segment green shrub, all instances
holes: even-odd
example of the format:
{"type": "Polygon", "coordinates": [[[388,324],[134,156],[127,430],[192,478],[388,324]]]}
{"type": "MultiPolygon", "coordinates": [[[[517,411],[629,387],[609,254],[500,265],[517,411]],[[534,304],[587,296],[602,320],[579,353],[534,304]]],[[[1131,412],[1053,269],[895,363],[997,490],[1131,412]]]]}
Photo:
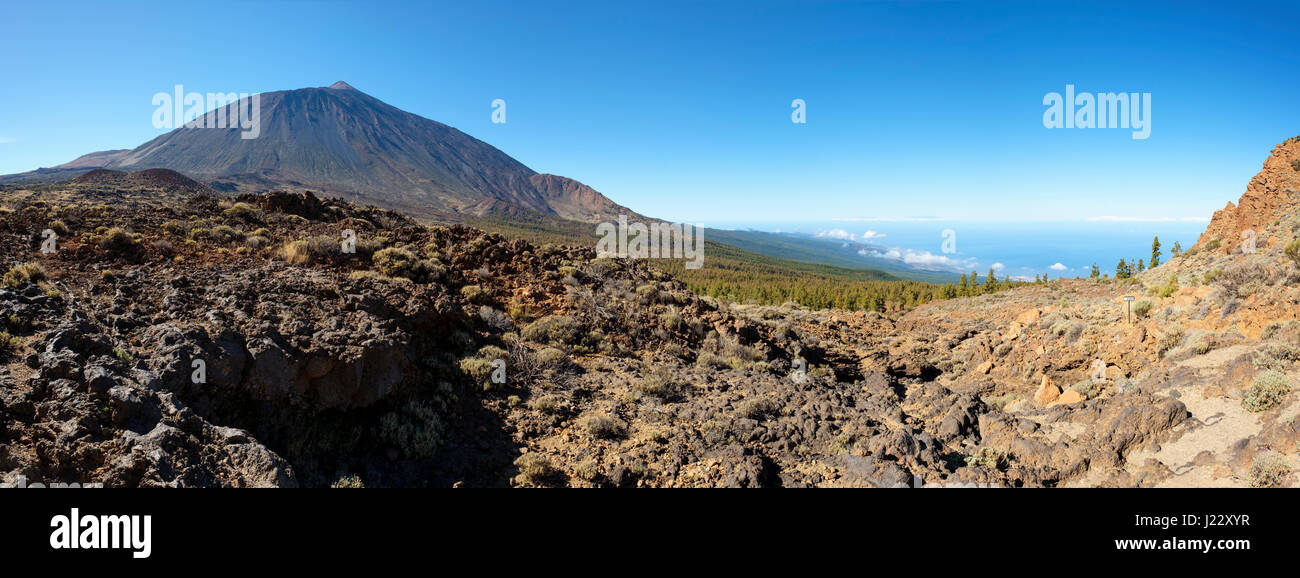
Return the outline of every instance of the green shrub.
{"type": "Polygon", "coordinates": [[[462,287],[460,292],[463,298],[470,303],[481,304],[489,300],[491,293],[478,285],[467,285],[462,287]]]}
{"type": "Polygon", "coordinates": [[[123,254],[131,252],[138,249],[139,245],[134,235],[121,228],[114,227],[107,230],[99,240],[99,244],[100,248],[110,253],[119,254],[123,254]]]}
{"type": "Polygon", "coordinates": [[[522,337],[527,340],[542,344],[555,345],[576,344],[581,336],[578,325],[571,317],[558,315],[550,315],[537,320],[525,327],[522,331],[522,337]]]}
{"type": "Polygon", "coordinates": [[[568,355],[563,351],[559,349],[551,347],[546,347],[537,352],[536,357],[536,361],[544,367],[555,367],[563,365],[568,362],[568,355]]]}
{"type": "Polygon", "coordinates": [[[485,390],[489,390],[493,388],[493,384],[491,380],[491,375],[496,368],[493,365],[493,359],[475,356],[461,359],[459,365],[461,371],[465,373],[475,385],[481,386],[485,390]]]}
{"type": "Polygon", "coordinates": [[[1204,331],[1200,331],[1192,334],[1187,343],[1186,348],[1198,355],[1204,355],[1214,348],[1215,343],[1213,336],[1209,333],[1204,331]]]}
{"type": "Polygon", "coordinates": [[[716,370],[722,370],[729,369],[730,365],[727,360],[723,357],[714,353],[705,351],[698,354],[696,362],[699,366],[716,370]]]}
{"type": "Polygon", "coordinates": [[[564,402],[562,398],[556,395],[549,394],[530,399],[527,405],[530,409],[545,413],[556,413],[563,408],[564,402]]]}
{"type": "Polygon", "coordinates": [[[1279,371],[1269,370],[1256,377],[1243,399],[1243,407],[1252,412],[1261,412],[1279,406],[1284,401],[1291,390],[1288,378],[1279,371]]]}
{"type": "Polygon", "coordinates": [[[1156,348],[1158,357],[1162,358],[1169,351],[1181,344],[1185,336],[1184,331],[1180,325],[1173,325],[1165,330],[1157,340],[1156,348]]]}
{"type": "Polygon", "coordinates": [[[1006,407],[1008,405],[1025,398],[1022,394],[1009,393],[998,396],[991,396],[984,398],[985,403],[991,407],[999,411],[1003,411],[1006,407]]]}
{"type": "Polygon", "coordinates": [[[779,409],[776,403],[765,397],[754,397],[742,401],[736,408],[737,413],[742,417],[749,419],[759,420],[771,416],[779,409]]]}
{"type": "Polygon", "coordinates": [[[966,467],[980,467],[998,470],[1006,467],[1011,463],[1005,451],[997,448],[987,447],[981,447],[976,453],[965,456],[964,460],[966,467]]]}
{"type": "Polygon", "coordinates": [[[1272,344],[1253,354],[1252,359],[1253,364],[1263,369],[1283,372],[1291,365],[1300,359],[1300,347],[1293,346],[1288,344],[1272,344]]]}
{"type": "Polygon", "coordinates": [[[381,417],[379,427],[379,435],[381,439],[397,448],[409,458],[418,459],[426,459],[433,456],[437,448],[441,443],[444,424],[441,416],[434,406],[427,402],[413,401],[396,411],[390,412],[381,417]]]}
{"type": "Polygon", "coordinates": [[[1300,238],[1297,238],[1286,245],[1284,249],[1284,254],[1298,266],[1300,266],[1300,238]]]}
{"type": "Polygon", "coordinates": [[[576,464],[574,470],[575,475],[580,479],[590,482],[597,480],[600,476],[598,462],[593,459],[588,459],[576,464]]]}
{"type": "Polygon", "coordinates": [[[12,268],[3,276],[3,285],[13,288],[17,288],[25,285],[29,283],[38,283],[46,279],[46,271],[40,264],[29,262],[18,265],[12,268]]]}
{"type": "Polygon", "coordinates": [[[514,465],[518,468],[519,473],[515,480],[521,483],[537,485],[542,485],[559,473],[546,457],[537,452],[529,452],[521,456],[514,461],[514,465]]]}
{"type": "Polygon", "coordinates": [[[333,238],[322,236],[317,236],[304,239],[295,240],[288,243],[282,248],[283,257],[288,263],[296,265],[305,265],[324,262],[335,259],[342,254],[340,242],[333,238]]]}
{"type": "Polygon", "coordinates": [[[670,309],[660,316],[660,326],[667,331],[675,331],[684,326],[684,322],[682,317],[679,312],[674,309],[670,309]]]}
{"type": "Polygon", "coordinates": [[[362,481],[360,477],[354,474],[350,474],[342,477],[331,484],[330,488],[365,488],[364,482],[362,481]]]}
{"type": "Polygon", "coordinates": [[[218,243],[225,244],[238,241],[243,241],[245,237],[244,233],[226,225],[217,225],[211,229],[211,238],[218,243]]]}
{"type": "Polygon", "coordinates": [[[1068,389],[1079,393],[1085,397],[1090,399],[1096,397],[1098,390],[1096,382],[1092,378],[1087,378],[1076,383],[1069,387],[1068,389]]]}
{"type": "Polygon", "coordinates": [[[162,229],[166,234],[179,237],[183,237],[187,235],[190,228],[189,224],[178,220],[170,220],[162,223],[162,229]]]}
{"type": "Polygon", "coordinates": [[[595,437],[609,439],[619,437],[624,433],[626,425],[622,421],[615,417],[603,414],[594,414],[583,417],[580,421],[580,425],[590,434],[595,437]]]}
{"type": "Polygon", "coordinates": [[[382,273],[391,277],[397,277],[409,279],[416,282],[426,282],[440,277],[445,272],[440,265],[430,261],[419,258],[416,254],[406,249],[394,247],[373,252],[373,260],[376,268],[382,273]]]}
{"type": "Polygon", "coordinates": [[[1138,301],[1134,306],[1132,310],[1134,315],[1139,318],[1145,318],[1150,314],[1154,304],[1148,300],[1138,301]]]}
{"type": "Polygon", "coordinates": [[[656,366],[647,373],[637,384],[637,388],[642,394],[660,399],[668,399],[675,395],[678,389],[678,384],[673,374],[668,368],[661,366],[656,366]]]}
{"type": "Polygon", "coordinates": [[[227,216],[245,220],[254,220],[260,218],[261,211],[256,206],[243,202],[238,202],[222,212],[227,216]]]}
{"type": "Polygon", "coordinates": [[[1171,275],[1163,285],[1155,286],[1150,290],[1150,294],[1156,297],[1163,298],[1171,297],[1179,288],[1179,284],[1176,275],[1171,275]]]}
{"type": "Polygon", "coordinates": [[[1285,457],[1275,451],[1267,451],[1256,456],[1250,470],[1251,486],[1258,488],[1274,488],[1283,487],[1287,477],[1291,471],[1290,465],[1285,457]]]}

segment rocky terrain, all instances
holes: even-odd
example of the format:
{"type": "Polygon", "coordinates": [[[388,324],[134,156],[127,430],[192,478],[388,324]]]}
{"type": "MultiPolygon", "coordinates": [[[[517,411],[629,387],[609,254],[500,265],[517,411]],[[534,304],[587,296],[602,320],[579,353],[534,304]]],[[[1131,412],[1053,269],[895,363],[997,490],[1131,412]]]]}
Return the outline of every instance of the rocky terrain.
{"type": "Polygon", "coordinates": [[[1300,140],[1276,148],[1244,200],[1214,222],[1195,248],[1131,279],[1063,280],[879,314],[731,304],[701,298],[646,261],[598,259],[588,247],[538,246],[461,226],[425,227],[396,212],[286,192],[133,204],[10,196],[0,219],[4,275],[0,372],[0,478],[126,486],[388,486],[771,487],[975,484],[1006,486],[1295,486],[1300,407],[1292,390],[1300,357],[1300,242],[1300,204],[1295,201],[1300,140]],[[1242,221],[1259,231],[1254,251],[1233,240],[1242,221]],[[41,253],[44,229],[58,232],[57,250],[41,253]],[[1136,296],[1133,321],[1126,321],[1124,295],[1136,296]]]}

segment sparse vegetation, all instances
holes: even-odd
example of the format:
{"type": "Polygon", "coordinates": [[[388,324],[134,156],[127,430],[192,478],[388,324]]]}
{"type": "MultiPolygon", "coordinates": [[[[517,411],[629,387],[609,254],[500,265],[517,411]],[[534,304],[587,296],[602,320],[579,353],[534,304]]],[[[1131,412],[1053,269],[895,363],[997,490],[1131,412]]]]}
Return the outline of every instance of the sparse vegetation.
{"type": "Polygon", "coordinates": [[[331,484],[330,488],[365,488],[364,482],[362,481],[360,477],[354,474],[350,474],[340,478],[331,484]]]}
{"type": "Polygon", "coordinates": [[[119,227],[114,227],[107,230],[103,235],[99,237],[98,243],[101,249],[111,254],[122,255],[128,254],[138,249],[139,245],[136,236],[119,227]]]}
{"type": "Polygon", "coordinates": [[[410,402],[400,409],[386,414],[379,419],[379,436],[410,458],[426,459],[433,456],[442,439],[443,421],[439,411],[431,402],[415,400],[410,402]]]}
{"type": "Polygon", "coordinates": [[[283,257],[288,263],[296,265],[306,265],[331,261],[341,255],[340,241],[329,237],[317,236],[304,239],[295,240],[288,243],[282,249],[283,257]]]}
{"type": "Polygon", "coordinates": [[[1286,478],[1291,474],[1291,467],[1286,458],[1277,452],[1267,451],[1256,456],[1250,469],[1250,478],[1251,486],[1257,488],[1277,488],[1285,486],[1286,478]]]}
{"type": "Polygon", "coordinates": [[[481,285],[464,285],[460,291],[461,295],[468,303],[479,304],[489,301],[491,295],[490,291],[486,290],[481,285]]]}
{"type": "Polygon", "coordinates": [[[1272,344],[1253,354],[1252,359],[1254,365],[1263,369],[1278,372],[1284,372],[1295,363],[1300,360],[1300,347],[1287,344],[1272,344]]]}
{"type": "Polygon", "coordinates": [[[374,253],[373,260],[376,267],[380,272],[391,277],[401,277],[417,282],[424,282],[440,278],[444,273],[443,267],[436,262],[419,258],[415,253],[406,249],[394,247],[380,250],[374,253]]]}
{"type": "Polygon", "coordinates": [[[1148,300],[1142,300],[1134,304],[1132,311],[1135,316],[1140,319],[1148,317],[1152,311],[1153,303],[1148,300]]]}
{"type": "Polygon", "coordinates": [[[1293,240],[1285,246],[1284,253],[1296,266],[1300,267],[1300,238],[1298,238],[1293,240]]]}
{"type": "Polygon", "coordinates": [[[1291,391],[1289,381],[1285,374],[1278,371],[1270,370],[1256,377],[1251,386],[1247,391],[1243,399],[1243,407],[1252,412],[1261,412],[1281,405],[1291,391]]]}
{"type": "Polygon", "coordinates": [[[521,335],[525,339],[538,343],[549,345],[563,345],[577,343],[580,335],[579,328],[571,317],[555,315],[541,318],[524,328],[521,335]]]}
{"type": "Polygon", "coordinates": [[[626,428],[626,424],[617,418],[613,416],[605,414],[593,414],[583,417],[580,421],[581,427],[594,437],[608,439],[616,438],[622,436],[626,428]]]}
{"type": "Polygon", "coordinates": [[[1183,328],[1178,325],[1174,325],[1165,329],[1158,339],[1156,344],[1157,356],[1162,358],[1168,352],[1181,344],[1185,336],[1183,328]]]}
{"type": "Polygon", "coordinates": [[[1156,297],[1163,298],[1167,298],[1177,292],[1179,288],[1178,280],[1176,275],[1170,275],[1164,284],[1154,287],[1150,290],[1150,294],[1156,297]]]}
{"type": "Polygon", "coordinates": [[[29,262],[11,268],[3,277],[3,284],[8,287],[13,288],[18,288],[30,283],[37,283],[46,279],[46,270],[38,263],[29,262]]]}
{"type": "Polygon", "coordinates": [[[1009,458],[1005,451],[998,448],[988,447],[981,447],[975,453],[965,456],[964,460],[967,467],[979,467],[997,470],[1004,469],[1009,466],[1010,462],[1009,458]]]}
{"type": "Polygon", "coordinates": [[[521,456],[514,461],[514,465],[518,468],[517,480],[525,484],[542,485],[558,473],[551,463],[549,459],[537,452],[529,452],[521,456]]]}
{"type": "Polygon", "coordinates": [[[229,217],[244,220],[259,220],[261,211],[256,206],[242,202],[236,202],[229,208],[224,210],[224,214],[229,217]]]}
{"type": "Polygon", "coordinates": [[[637,383],[637,388],[642,394],[661,399],[668,399],[677,393],[678,385],[677,380],[668,368],[661,366],[656,366],[648,371],[644,377],[637,383]]]}

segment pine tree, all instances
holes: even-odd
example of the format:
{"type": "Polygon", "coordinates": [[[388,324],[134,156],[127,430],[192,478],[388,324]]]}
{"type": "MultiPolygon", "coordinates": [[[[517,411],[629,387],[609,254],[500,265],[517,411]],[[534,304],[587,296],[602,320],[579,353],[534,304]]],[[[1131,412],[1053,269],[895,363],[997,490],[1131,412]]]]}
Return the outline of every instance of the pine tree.
{"type": "Polygon", "coordinates": [[[1182,249],[1180,243],[1176,240],[1171,250],[1172,257],[1179,257],[1182,253],[1182,249]]]}
{"type": "Polygon", "coordinates": [[[1123,279],[1128,278],[1129,275],[1128,266],[1125,260],[1121,259],[1117,265],[1115,273],[1115,279],[1123,279]]]}
{"type": "Polygon", "coordinates": [[[1154,269],[1160,264],[1161,252],[1161,245],[1157,235],[1153,240],[1150,264],[1150,268],[1154,269]]]}
{"type": "Polygon", "coordinates": [[[994,292],[997,288],[997,280],[995,274],[995,270],[991,267],[989,269],[985,286],[986,292],[994,292]]]}
{"type": "Polygon", "coordinates": [[[1099,278],[1101,273],[1098,265],[1094,262],[1091,267],[1090,278],[1095,279],[1099,278]]]}
{"type": "Polygon", "coordinates": [[[1143,260],[1139,259],[1138,262],[1137,268],[1137,272],[1141,272],[1145,270],[1146,268],[1143,262],[1143,260]]]}

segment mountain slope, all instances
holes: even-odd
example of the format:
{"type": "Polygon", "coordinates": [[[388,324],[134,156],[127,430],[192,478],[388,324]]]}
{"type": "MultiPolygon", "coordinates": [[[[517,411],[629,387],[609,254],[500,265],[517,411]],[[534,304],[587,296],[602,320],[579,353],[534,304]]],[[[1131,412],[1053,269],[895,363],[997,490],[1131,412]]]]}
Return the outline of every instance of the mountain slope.
{"type": "MultiPolygon", "coordinates": [[[[586,221],[604,220],[631,212],[579,182],[559,176],[539,174],[494,147],[452,127],[401,110],[357,90],[342,81],[327,88],[309,88],[260,94],[260,131],[257,138],[243,139],[239,128],[177,128],[129,151],[104,151],[87,155],[56,169],[100,167],[130,171],[154,168],[174,169],[226,192],[259,191],[274,188],[295,190],[310,189],[424,216],[434,215],[539,214],[586,221]]],[[[221,110],[227,118],[238,118],[237,103],[221,110]]],[[[213,109],[204,118],[215,127],[219,109],[213,109]]]]}

